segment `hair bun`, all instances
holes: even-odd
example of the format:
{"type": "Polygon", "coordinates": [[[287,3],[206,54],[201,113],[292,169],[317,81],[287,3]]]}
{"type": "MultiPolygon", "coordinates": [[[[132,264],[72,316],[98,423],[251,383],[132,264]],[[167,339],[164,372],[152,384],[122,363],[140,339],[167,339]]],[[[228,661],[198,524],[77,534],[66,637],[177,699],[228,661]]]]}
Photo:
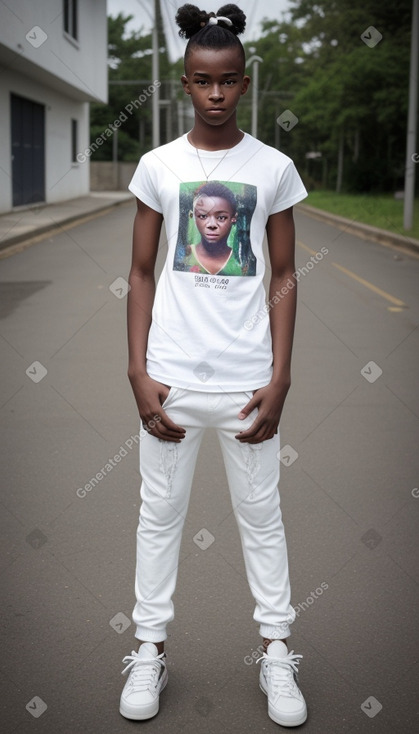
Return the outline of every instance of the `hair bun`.
{"type": "Polygon", "coordinates": [[[205,11],[201,11],[197,6],[190,4],[186,4],[178,9],[175,20],[177,24],[180,28],[179,35],[184,38],[189,39],[203,27],[208,23],[208,15],[205,11]]]}
{"type": "Polygon", "coordinates": [[[219,9],[216,16],[223,16],[227,18],[232,21],[232,26],[228,26],[223,24],[222,23],[223,27],[227,27],[235,35],[239,35],[243,33],[245,29],[246,25],[246,16],[242,10],[238,6],[234,4],[227,4],[219,9]]]}
{"type": "Polygon", "coordinates": [[[234,4],[228,4],[219,9],[217,13],[201,11],[197,6],[190,4],[185,4],[178,9],[175,20],[180,29],[179,36],[189,39],[209,24],[209,17],[223,16],[227,18],[232,22],[231,26],[222,21],[218,22],[220,26],[228,30],[237,36],[245,31],[246,21],[246,17],[242,10],[234,4]]]}

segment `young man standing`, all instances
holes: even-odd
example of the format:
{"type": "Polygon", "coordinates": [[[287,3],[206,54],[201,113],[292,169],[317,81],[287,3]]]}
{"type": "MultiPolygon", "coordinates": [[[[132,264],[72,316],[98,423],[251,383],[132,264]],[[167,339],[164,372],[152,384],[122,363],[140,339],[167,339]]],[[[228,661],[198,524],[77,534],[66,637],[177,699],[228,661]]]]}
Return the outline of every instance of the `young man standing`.
{"type": "MultiPolygon", "coordinates": [[[[286,642],[295,613],[291,605],[286,544],[279,502],[279,422],[290,383],[290,368],[296,304],[296,287],[290,288],[282,299],[274,298],[295,273],[293,206],[307,194],[291,160],[237,128],[236,109],[251,80],[245,74],[244,48],[236,36],[245,28],[245,17],[236,5],[223,6],[216,15],[185,4],[176,15],[181,34],[190,39],[185,54],[184,92],[191,97],[195,110],[195,122],[191,132],[143,156],[129,187],[137,198],[128,307],[129,376],[143,426],[149,430],[141,445],[142,502],[137,537],[136,603],[133,616],[140,648],[124,659],[129,676],[121,697],[120,713],[127,718],[141,720],[154,716],[159,711],[159,695],[167,682],[164,646],[167,625],[174,617],[172,598],[176,583],[179,551],[198,450],[206,426],[215,428],[220,441],[232,502],[240,534],[248,581],[256,603],[254,615],[264,642],[259,684],[268,699],[268,715],[279,724],[292,727],[303,723],[308,713],[295,677],[300,656],[288,652],[286,642]],[[248,207],[250,251],[254,253],[257,267],[222,278],[214,273],[202,288],[202,275],[174,268],[176,248],[182,239],[183,187],[187,184],[194,191],[210,180],[242,188],[248,207]],[[265,308],[263,239],[267,231],[271,278],[268,298],[274,305],[264,319],[252,319],[265,308]],[[168,240],[168,255],[156,290],[154,271],[163,218],[168,240]]],[[[206,215],[213,211],[206,200],[206,215]]],[[[220,204],[214,196],[214,212],[220,204]]]]}

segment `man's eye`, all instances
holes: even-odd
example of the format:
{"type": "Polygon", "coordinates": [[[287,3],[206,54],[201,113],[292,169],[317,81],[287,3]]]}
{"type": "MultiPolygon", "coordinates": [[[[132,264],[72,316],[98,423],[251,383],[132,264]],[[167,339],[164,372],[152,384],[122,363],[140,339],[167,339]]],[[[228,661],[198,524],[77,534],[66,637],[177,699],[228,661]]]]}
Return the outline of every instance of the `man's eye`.
{"type": "Polygon", "coordinates": [[[227,220],[227,216],[225,215],[220,215],[218,218],[219,221],[224,222],[227,220]]]}

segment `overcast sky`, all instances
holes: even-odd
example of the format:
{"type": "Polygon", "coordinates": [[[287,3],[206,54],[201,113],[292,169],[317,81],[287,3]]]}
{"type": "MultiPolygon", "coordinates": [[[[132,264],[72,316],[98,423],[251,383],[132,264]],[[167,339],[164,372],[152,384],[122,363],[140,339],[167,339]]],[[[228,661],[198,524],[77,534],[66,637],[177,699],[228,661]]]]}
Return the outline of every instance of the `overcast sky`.
{"type": "MultiPolygon", "coordinates": [[[[237,5],[242,8],[247,17],[247,26],[245,32],[240,39],[244,42],[257,38],[260,32],[260,22],[263,18],[280,19],[283,13],[289,9],[289,0],[237,0],[237,5]]],[[[129,30],[138,30],[143,26],[147,31],[151,26],[151,20],[153,12],[154,0],[107,0],[107,13],[114,16],[121,12],[125,15],[133,15],[135,20],[128,26],[129,30]]],[[[164,19],[166,36],[172,61],[176,60],[184,54],[185,43],[178,35],[178,29],[174,21],[177,8],[184,4],[184,0],[160,0],[164,19]]],[[[209,12],[215,12],[227,2],[223,0],[192,0],[192,3],[209,12]]]]}

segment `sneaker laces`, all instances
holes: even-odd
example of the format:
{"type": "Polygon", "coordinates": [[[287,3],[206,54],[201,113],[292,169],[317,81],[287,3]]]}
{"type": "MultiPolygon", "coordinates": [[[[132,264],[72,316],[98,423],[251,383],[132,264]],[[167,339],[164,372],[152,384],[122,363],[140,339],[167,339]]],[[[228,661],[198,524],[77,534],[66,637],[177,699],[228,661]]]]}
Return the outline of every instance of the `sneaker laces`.
{"type": "Polygon", "coordinates": [[[130,672],[129,682],[134,692],[140,692],[148,689],[152,681],[154,681],[159,674],[161,666],[166,667],[165,659],[166,655],[164,652],[157,656],[152,658],[145,658],[139,657],[138,653],[132,651],[131,655],[123,657],[122,664],[128,663],[121,674],[124,675],[130,672]]]}
{"type": "Polygon", "coordinates": [[[273,692],[275,696],[279,694],[290,697],[294,697],[300,693],[296,682],[298,679],[298,666],[303,655],[299,654],[295,654],[293,649],[287,656],[279,658],[265,653],[255,662],[259,663],[262,659],[267,668],[266,673],[269,682],[272,686],[273,692]]]}

